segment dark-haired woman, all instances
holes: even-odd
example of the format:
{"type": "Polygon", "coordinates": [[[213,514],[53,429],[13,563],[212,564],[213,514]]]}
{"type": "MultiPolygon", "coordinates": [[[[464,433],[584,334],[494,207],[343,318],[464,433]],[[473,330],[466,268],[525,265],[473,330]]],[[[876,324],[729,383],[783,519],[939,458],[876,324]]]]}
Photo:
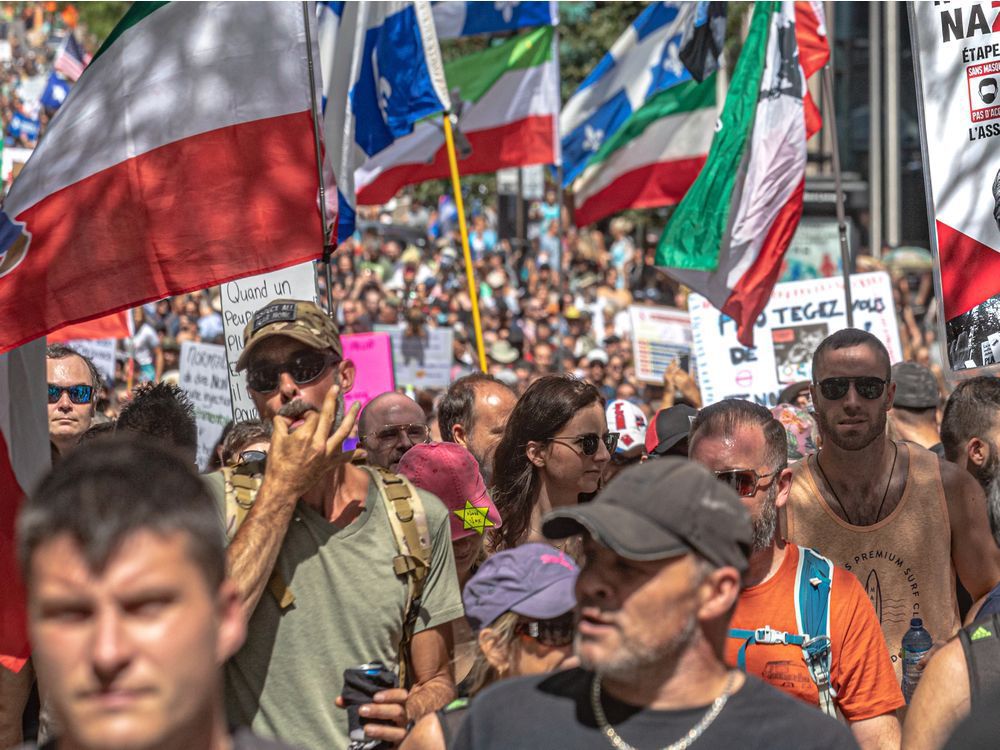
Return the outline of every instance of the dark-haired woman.
{"type": "Polygon", "coordinates": [[[604,413],[604,400],[594,386],[572,376],[550,375],[536,380],[525,392],[512,411],[494,456],[494,481],[492,496],[505,524],[490,537],[491,551],[505,550],[529,541],[546,541],[540,531],[542,516],[554,508],[577,504],[581,494],[598,490],[604,468],[615,448],[617,433],[609,433],[604,413]]]}

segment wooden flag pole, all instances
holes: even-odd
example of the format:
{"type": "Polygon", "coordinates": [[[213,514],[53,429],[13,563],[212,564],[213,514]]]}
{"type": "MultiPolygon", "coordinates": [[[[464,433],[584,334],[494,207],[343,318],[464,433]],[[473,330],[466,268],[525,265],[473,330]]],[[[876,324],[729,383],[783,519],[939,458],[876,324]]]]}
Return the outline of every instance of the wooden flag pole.
{"type": "Polygon", "coordinates": [[[467,283],[471,302],[477,349],[479,362],[482,372],[488,372],[479,307],[478,295],[469,242],[464,206],[461,191],[459,174],[450,113],[443,113],[443,124],[451,176],[457,211],[466,270],[467,283]]]}

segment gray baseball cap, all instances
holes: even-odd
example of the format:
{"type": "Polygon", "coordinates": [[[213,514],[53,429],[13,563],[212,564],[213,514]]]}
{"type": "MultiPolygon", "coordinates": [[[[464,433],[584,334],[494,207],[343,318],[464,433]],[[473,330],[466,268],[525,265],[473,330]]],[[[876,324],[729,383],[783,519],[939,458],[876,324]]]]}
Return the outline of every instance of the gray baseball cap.
{"type": "Polygon", "coordinates": [[[546,515],[542,531],[550,540],[584,533],[624,558],[638,561],[659,560],[693,552],[720,566],[733,566],[742,572],[746,570],[752,547],[752,530],[750,516],[737,494],[702,466],[682,457],[664,456],[629,468],[617,475],[590,503],[558,509],[546,515]]]}
{"type": "Polygon", "coordinates": [[[896,384],[896,390],[893,402],[894,406],[913,409],[921,409],[939,406],[940,400],[940,394],[937,380],[930,369],[920,364],[913,362],[899,362],[891,367],[891,378],[896,384]]]}

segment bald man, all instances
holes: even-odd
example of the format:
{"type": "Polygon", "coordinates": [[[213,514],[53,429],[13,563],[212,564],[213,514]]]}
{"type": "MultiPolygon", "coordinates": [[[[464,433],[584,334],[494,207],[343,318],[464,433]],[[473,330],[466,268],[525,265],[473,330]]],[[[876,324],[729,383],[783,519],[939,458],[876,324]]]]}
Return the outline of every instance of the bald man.
{"type": "Polygon", "coordinates": [[[359,421],[359,436],[361,444],[367,450],[369,463],[395,472],[400,459],[413,445],[429,442],[429,430],[423,410],[419,405],[405,395],[390,391],[381,395],[369,402],[361,413],[359,421]]]}

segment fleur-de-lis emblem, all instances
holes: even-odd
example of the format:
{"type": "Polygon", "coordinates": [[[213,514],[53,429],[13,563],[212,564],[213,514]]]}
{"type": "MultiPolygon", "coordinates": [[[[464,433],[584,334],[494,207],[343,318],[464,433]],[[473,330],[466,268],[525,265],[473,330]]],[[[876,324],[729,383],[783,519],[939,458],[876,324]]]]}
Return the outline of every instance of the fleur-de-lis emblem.
{"type": "Polygon", "coordinates": [[[388,102],[392,95],[392,86],[386,78],[380,76],[378,84],[378,104],[384,119],[388,119],[387,110],[388,112],[388,102]]]}
{"type": "Polygon", "coordinates": [[[585,126],[583,147],[585,151],[596,152],[600,147],[605,136],[604,130],[587,125],[585,126]]]}
{"type": "Polygon", "coordinates": [[[663,69],[671,73],[676,76],[682,75],[685,68],[679,56],[679,45],[675,42],[670,42],[667,47],[667,55],[662,64],[663,69]]]}
{"type": "Polygon", "coordinates": [[[505,23],[510,23],[513,17],[515,7],[518,3],[515,1],[507,1],[505,2],[495,2],[494,5],[495,9],[500,13],[505,23]]]}

